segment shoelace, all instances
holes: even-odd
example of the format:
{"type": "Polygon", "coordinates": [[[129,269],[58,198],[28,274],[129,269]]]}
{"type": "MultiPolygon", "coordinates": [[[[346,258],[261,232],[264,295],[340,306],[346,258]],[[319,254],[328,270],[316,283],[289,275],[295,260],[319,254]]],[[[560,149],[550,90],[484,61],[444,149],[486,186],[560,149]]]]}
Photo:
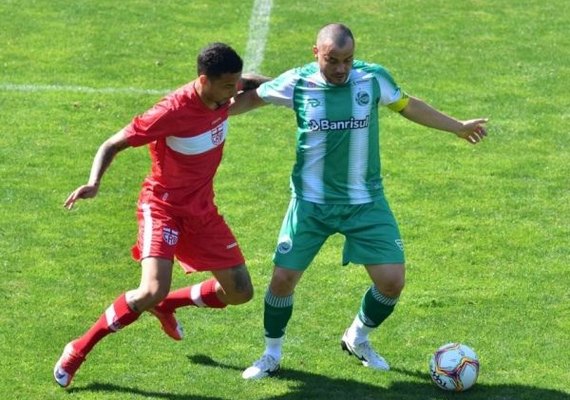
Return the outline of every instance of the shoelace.
{"type": "Polygon", "coordinates": [[[380,357],[372,348],[369,343],[370,342],[365,342],[361,344],[359,344],[359,346],[362,351],[362,353],[366,359],[369,362],[373,360],[377,361],[381,361],[380,357]]]}
{"type": "Polygon", "coordinates": [[[269,369],[270,366],[274,366],[276,364],[275,359],[271,356],[267,354],[264,354],[255,364],[259,369],[265,370],[269,369]]]}

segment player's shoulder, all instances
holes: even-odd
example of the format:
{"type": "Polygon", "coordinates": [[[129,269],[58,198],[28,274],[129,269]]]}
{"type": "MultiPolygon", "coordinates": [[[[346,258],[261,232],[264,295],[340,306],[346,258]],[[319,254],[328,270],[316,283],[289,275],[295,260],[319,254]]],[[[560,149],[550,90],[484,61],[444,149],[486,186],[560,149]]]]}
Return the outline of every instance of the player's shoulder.
{"type": "Polygon", "coordinates": [[[376,63],[368,62],[361,60],[354,60],[353,65],[353,69],[354,69],[358,71],[362,71],[368,73],[374,73],[379,74],[388,72],[387,71],[387,70],[383,65],[376,63]]]}
{"type": "Polygon", "coordinates": [[[286,71],[280,75],[281,79],[294,80],[305,78],[318,72],[318,65],[315,61],[307,64],[290,69],[286,71]]]}
{"type": "Polygon", "coordinates": [[[295,69],[296,73],[301,77],[307,77],[312,75],[318,72],[319,71],[319,67],[317,62],[312,62],[307,64],[306,64],[295,69]]]}
{"type": "Polygon", "coordinates": [[[318,66],[315,62],[301,66],[292,68],[282,73],[271,81],[265,83],[260,86],[260,88],[269,86],[272,87],[293,87],[311,75],[318,71],[318,66]]]}
{"type": "Polygon", "coordinates": [[[381,64],[362,61],[363,60],[355,60],[353,63],[353,68],[357,73],[360,72],[360,74],[373,76],[376,80],[386,80],[392,83],[394,80],[389,70],[381,64]]]}

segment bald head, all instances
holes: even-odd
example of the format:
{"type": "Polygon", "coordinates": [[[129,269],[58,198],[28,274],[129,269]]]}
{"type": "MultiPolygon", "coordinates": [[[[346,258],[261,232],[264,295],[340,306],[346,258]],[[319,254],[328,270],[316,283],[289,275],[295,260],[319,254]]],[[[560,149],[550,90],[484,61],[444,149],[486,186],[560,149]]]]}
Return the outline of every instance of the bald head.
{"type": "Polygon", "coordinates": [[[330,83],[337,85],[341,85],[347,82],[351,70],[354,57],[354,39],[352,33],[349,28],[341,24],[329,24],[321,28],[317,36],[317,42],[313,47],[313,53],[317,61],[322,76],[330,83]]]}
{"type": "Polygon", "coordinates": [[[346,26],[342,24],[334,23],[336,24],[329,24],[322,27],[318,33],[316,45],[320,47],[325,44],[333,44],[335,47],[342,48],[346,46],[348,41],[351,41],[354,45],[354,38],[350,29],[346,26]]]}

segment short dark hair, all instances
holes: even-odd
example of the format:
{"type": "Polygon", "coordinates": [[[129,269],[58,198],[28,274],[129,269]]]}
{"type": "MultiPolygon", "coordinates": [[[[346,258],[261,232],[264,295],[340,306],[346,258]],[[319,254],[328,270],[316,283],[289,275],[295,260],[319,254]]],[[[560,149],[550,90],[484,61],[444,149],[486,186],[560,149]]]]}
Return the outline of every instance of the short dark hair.
{"type": "Polygon", "coordinates": [[[327,40],[331,40],[336,46],[340,47],[344,47],[349,39],[351,40],[353,44],[355,43],[353,34],[348,26],[338,23],[333,23],[323,26],[319,31],[317,37],[317,45],[318,45],[327,40]]]}
{"type": "Polygon", "coordinates": [[[222,74],[229,73],[238,73],[242,71],[243,65],[243,61],[236,51],[224,43],[216,42],[208,45],[201,50],[197,58],[197,69],[198,75],[205,75],[210,79],[215,79],[220,78],[222,74]]]}

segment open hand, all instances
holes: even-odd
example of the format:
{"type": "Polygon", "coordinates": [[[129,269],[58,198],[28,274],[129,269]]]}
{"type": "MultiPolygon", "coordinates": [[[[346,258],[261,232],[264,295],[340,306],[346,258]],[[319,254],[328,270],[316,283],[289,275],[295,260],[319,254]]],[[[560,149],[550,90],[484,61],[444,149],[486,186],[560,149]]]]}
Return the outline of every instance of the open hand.
{"type": "Polygon", "coordinates": [[[70,194],[64,203],[64,207],[70,210],[78,199],[83,199],[92,198],[96,196],[98,192],[98,185],[87,185],[83,185],[79,187],[70,194]]]}
{"type": "Polygon", "coordinates": [[[462,121],[463,126],[459,131],[455,132],[457,136],[466,140],[473,144],[480,142],[487,135],[487,131],[485,125],[489,119],[484,118],[480,118],[466,121],[462,121]]]}

